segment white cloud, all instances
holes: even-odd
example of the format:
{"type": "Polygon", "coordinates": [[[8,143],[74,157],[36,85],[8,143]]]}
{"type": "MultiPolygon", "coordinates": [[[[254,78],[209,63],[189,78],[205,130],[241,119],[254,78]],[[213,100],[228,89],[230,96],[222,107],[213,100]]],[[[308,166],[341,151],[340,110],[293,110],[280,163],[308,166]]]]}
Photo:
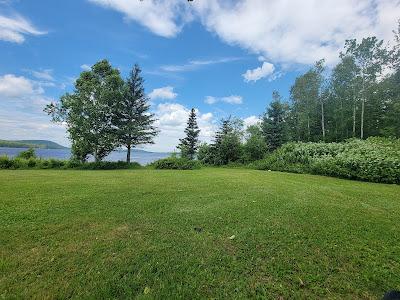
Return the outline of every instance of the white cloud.
{"type": "Polygon", "coordinates": [[[0,40],[22,44],[25,40],[25,35],[42,35],[47,33],[36,29],[28,20],[23,17],[19,15],[12,16],[8,16],[0,15],[0,40]]]}
{"type": "Polygon", "coordinates": [[[22,76],[17,76],[13,74],[7,74],[0,77],[0,110],[7,111],[11,109],[29,110],[33,113],[38,112],[42,113],[44,107],[51,102],[50,98],[44,95],[43,83],[32,80],[22,76]]]}
{"type": "Polygon", "coordinates": [[[255,0],[230,1],[222,0],[204,0],[191,2],[175,0],[154,0],[140,1],[118,0],[90,0],[90,1],[121,12],[129,19],[135,20],[156,34],[168,37],[176,36],[184,25],[193,20],[197,19],[211,32],[216,34],[220,39],[229,44],[236,45],[262,56],[275,64],[310,64],[321,58],[326,58],[328,64],[335,62],[346,39],[375,35],[379,38],[388,40],[393,38],[392,30],[396,28],[398,19],[400,15],[400,0],[331,0],[317,1],[313,0],[293,1],[255,0]]]}
{"type": "Polygon", "coordinates": [[[218,102],[222,102],[230,104],[241,104],[243,103],[243,99],[242,96],[236,95],[231,95],[229,96],[222,97],[206,96],[206,97],[204,101],[206,104],[210,104],[210,105],[214,104],[218,102]]]}
{"type": "Polygon", "coordinates": [[[182,72],[195,70],[203,66],[210,65],[226,63],[239,60],[242,58],[236,57],[224,57],[226,58],[222,58],[210,60],[192,60],[185,64],[179,65],[165,65],[160,67],[161,71],[172,72],[182,72]]]}
{"type": "Polygon", "coordinates": [[[43,69],[45,70],[36,71],[32,71],[32,75],[36,78],[38,79],[50,81],[54,81],[54,78],[52,74],[53,72],[53,70],[49,69],[43,69]]]}
{"type": "Polygon", "coordinates": [[[207,104],[211,104],[210,105],[214,104],[219,100],[215,97],[211,96],[206,96],[205,100],[203,101],[207,104]]]}
{"type": "Polygon", "coordinates": [[[7,74],[0,77],[0,98],[17,98],[35,95],[44,93],[40,87],[35,87],[34,82],[22,76],[17,76],[13,74],[7,74]]]}
{"type": "Polygon", "coordinates": [[[242,104],[242,102],[243,98],[241,96],[235,95],[230,95],[232,96],[222,97],[221,100],[222,101],[226,103],[233,104],[242,104]]]}
{"type": "Polygon", "coordinates": [[[87,64],[84,64],[80,66],[81,69],[85,71],[90,71],[91,70],[91,66],[87,64]]]}
{"type": "Polygon", "coordinates": [[[184,24],[191,19],[191,15],[188,4],[178,0],[148,0],[144,1],[118,0],[89,0],[89,1],[107,8],[111,8],[124,14],[126,20],[132,20],[136,21],[156,34],[168,38],[176,36],[181,30],[184,24]]]}
{"type": "Polygon", "coordinates": [[[245,81],[247,82],[254,81],[258,81],[258,80],[273,74],[275,68],[273,64],[267,62],[263,62],[262,66],[252,70],[248,70],[241,76],[243,76],[245,81]]]}
{"type": "Polygon", "coordinates": [[[155,89],[150,93],[149,94],[150,99],[154,100],[157,99],[170,99],[168,100],[175,99],[177,96],[177,92],[176,94],[173,90],[173,87],[169,86],[164,87],[155,89]]]}
{"type": "Polygon", "coordinates": [[[65,128],[59,125],[51,123],[49,117],[43,111],[44,106],[50,103],[51,99],[45,95],[45,92],[41,86],[41,83],[22,76],[17,76],[13,74],[7,74],[0,77],[0,136],[6,139],[50,139],[65,145],[69,144],[67,143],[65,128]]]}
{"type": "Polygon", "coordinates": [[[259,117],[253,115],[243,119],[244,125],[246,128],[252,125],[255,125],[260,123],[261,121],[259,117]]]}
{"type": "MultiPolygon", "coordinates": [[[[184,131],[189,115],[190,109],[178,103],[164,103],[157,105],[155,113],[157,119],[156,124],[160,132],[156,138],[154,145],[150,145],[145,147],[147,150],[158,151],[173,151],[179,143],[179,139],[184,137],[184,131]]],[[[215,123],[213,114],[209,112],[207,113],[202,113],[197,110],[197,121],[199,126],[200,132],[199,138],[201,141],[210,142],[214,134],[215,128],[215,123]]]]}

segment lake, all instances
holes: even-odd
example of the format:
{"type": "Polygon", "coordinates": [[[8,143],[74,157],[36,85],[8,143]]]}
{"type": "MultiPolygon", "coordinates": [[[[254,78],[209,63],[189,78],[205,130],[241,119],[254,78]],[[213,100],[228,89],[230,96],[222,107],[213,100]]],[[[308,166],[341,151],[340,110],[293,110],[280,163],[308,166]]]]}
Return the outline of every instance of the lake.
{"type": "MultiPolygon", "coordinates": [[[[131,154],[131,161],[139,162],[142,166],[148,164],[162,158],[165,158],[171,155],[170,153],[149,152],[141,150],[133,150],[131,154]]],[[[37,156],[45,159],[50,158],[65,160],[69,159],[71,155],[70,149],[41,149],[39,148],[35,150],[37,156]]],[[[109,161],[126,161],[126,151],[114,151],[107,156],[104,160],[109,161]]],[[[6,155],[10,157],[15,157],[18,153],[22,151],[27,150],[27,148],[14,148],[0,147],[0,155],[6,155]]],[[[88,160],[93,160],[92,158],[88,160]]]]}

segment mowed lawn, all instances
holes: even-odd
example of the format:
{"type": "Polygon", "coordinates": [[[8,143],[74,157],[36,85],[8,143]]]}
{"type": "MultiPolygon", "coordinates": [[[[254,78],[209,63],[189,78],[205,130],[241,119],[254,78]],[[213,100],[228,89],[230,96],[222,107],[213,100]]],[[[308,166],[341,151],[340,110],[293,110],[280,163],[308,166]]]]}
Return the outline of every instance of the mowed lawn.
{"type": "Polygon", "coordinates": [[[231,298],[377,299],[390,289],[400,289],[400,186],[358,182],[325,177],[239,169],[204,169],[192,171],[123,170],[109,171],[76,171],[36,170],[0,171],[0,298],[8,299],[19,298],[56,299],[65,298],[88,299],[101,298],[157,298],[162,299],[231,298]]]}

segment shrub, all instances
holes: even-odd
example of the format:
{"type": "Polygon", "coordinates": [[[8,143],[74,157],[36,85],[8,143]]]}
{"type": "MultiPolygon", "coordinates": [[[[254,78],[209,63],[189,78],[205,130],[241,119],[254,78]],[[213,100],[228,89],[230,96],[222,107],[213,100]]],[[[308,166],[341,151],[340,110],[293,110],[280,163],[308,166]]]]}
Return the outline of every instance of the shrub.
{"type": "Polygon", "coordinates": [[[342,143],[287,143],[269,155],[265,159],[256,162],[251,165],[252,168],[263,170],[271,170],[301,173],[308,173],[360,180],[389,183],[400,183],[400,140],[383,138],[370,138],[366,140],[360,140],[352,139],[342,143]]]}
{"type": "Polygon", "coordinates": [[[12,159],[10,159],[6,156],[0,156],[0,169],[8,169],[12,168],[13,164],[13,163],[12,159]]]}
{"type": "Polygon", "coordinates": [[[22,151],[15,157],[18,158],[25,159],[36,158],[35,150],[32,148],[30,148],[24,151],[22,151]]]}
{"type": "Polygon", "coordinates": [[[102,161],[98,162],[90,162],[82,163],[78,165],[74,168],[85,170],[106,170],[125,169],[136,169],[141,168],[140,164],[136,162],[129,163],[122,161],[115,162],[105,161],[102,161]]]}
{"type": "Polygon", "coordinates": [[[29,168],[33,168],[36,167],[37,163],[37,159],[33,158],[29,158],[31,159],[28,159],[27,163],[27,167],[29,168]]]}
{"type": "Polygon", "coordinates": [[[198,161],[185,159],[185,158],[170,157],[168,158],[161,159],[156,161],[151,164],[155,169],[170,169],[183,170],[187,170],[200,169],[202,164],[198,161]]]}
{"type": "Polygon", "coordinates": [[[15,169],[27,169],[28,167],[28,160],[23,158],[17,157],[13,159],[13,163],[12,168],[15,169]]]}

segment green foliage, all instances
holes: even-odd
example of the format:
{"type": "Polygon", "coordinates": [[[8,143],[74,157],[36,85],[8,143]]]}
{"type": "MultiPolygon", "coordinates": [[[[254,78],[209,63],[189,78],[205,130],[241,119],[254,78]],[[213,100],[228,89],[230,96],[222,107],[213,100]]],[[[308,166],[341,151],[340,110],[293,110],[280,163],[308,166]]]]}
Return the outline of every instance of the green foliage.
{"type": "Polygon", "coordinates": [[[243,146],[243,151],[242,162],[251,162],[262,159],[265,155],[267,153],[268,147],[260,127],[259,125],[251,125],[246,130],[246,138],[245,142],[243,146]]]}
{"type": "Polygon", "coordinates": [[[96,162],[81,162],[77,160],[70,160],[44,159],[32,157],[28,158],[29,159],[18,157],[13,158],[9,158],[6,156],[0,156],[0,169],[71,169],[94,170],[103,170],[126,169],[136,169],[141,168],[140,164],[135,162],[131,163],[121,162],[123,161],[113,162],[104,161],[96,162]]]}
{"type": "Polygon", "coordinates": [[[263,117],[262,126],[262,130],[266,144],[267,144],[270,151],[272,151],[278,148],[284,144],[288,138],[287,126],[286,121],[288,109],[288,105],[283,103],[281,97],[277,91],[274,91],[272,97],[273,95],[273,100],[270,104],[266,112],[263,117]]]}
{"type": "Polygon", "coordinates": [[[209,146],[207,143],[201,143],[198,149],[197,158],[201,163],[206,165],[210,165],[214,164],[214,156],[213,149],[210,144],[209,146]]]}
{"type": "Polygon", "coordinates": [[[156,169],[167,169],[186,170],[190,170],[199,169],[201,168],[201,164],[199,161],[191,160],[185,158],[177,157],[168,157],[170,158],[161,159],[154,162],[150,165],[156,169]]]}
{"type": "Polygon", "coordinates": [[[35,150],[32,148],[30,148],[24,151],[21,151],[17,156],[17,158],[28,159],[32,158],[36,158],[35,150]]]}
{"type": "Polygon", "coordinates": [[[52,118],[54,122],[63,122],[67,125],[67,130],[72,141],[72,150],[74,157],[80,160],[85,161],[90,154],[97,160],[101,160],[109,154],[117,145],[117,140],[114,126],[113,125],[113,114],[116,104],[121,102],[124,83],[118,70],[112,67],[107,60],[102,60],[93,65],[91,70],[82,72],[76,81],[74,93],[70,94],[68,93],[62,96],[59,102],[48,105],[45,110],[52,118]]]}
{"type": "Polygon", "coordinates": [[[370,138],[364,141],[354,139],[341,143],[289,143],[278,149],[264,159],[253,164],[252,167],[257,169],[283,171],[301,173],[309,173],[344,178],[376,182],[393,183],[400,184],[400,139],[370,138]]]}
{"type": "Polygon", "coordinates": [[[233,118],[229,117],[229,118],[222,120],[221,125],[215,136],[214,142],[211,146],[210,151],[210,155],[211,161],[206,163],[217,165],[225,165],[231,162],[237,161],[241,159],[243,154],[243,149],[241,140],[243,135],[243,121],[237,118],[233,118]]]}
{"type": "Polygon", "coordinates": [[[140,164],[136,162],[134,162],[128,163],[123,161],[113,162],[105,161],[102,161],[98,162],[87,162],[76,166],[73,168],[84,170],[105,170],[126,169],[137,169],[141,168],[140,164]]]}
{"type": "Polygon", "coordinates": [[[176,147],[181,150],[181,157],[193,160],[195,157],[198,147],[199,142],[198,138],[200,131],[197,123],[196,116],[196,112],[194,108],[192,108],[190,112],[189,118],[187,122],[187,126],[185,129],[185,134],[186,134],[185,138],[181,139],[180,140],[180,144],[176,147]]]}
{"type": "Polygon", "coordinates": [[[141,75],[141,68],[136,64],[130,73],[129,78],[124,82],[124,87],[120,101],[116,101],[113,110],[113,117],[112,122],[116,129],[117,140],[119,144],[127,148],[127,162],[130,163],[131,153],[131,149],[137,145],[142,144],[152,144],[154,136],[156,136],[157,131],[153,125],[155,121],[154,114],[150,112],[150,106],[148,102],[149,98],[145,95],[144,86],[144,80],[141,75]]]}
{"type": "Polygon", "coordinates": [[[0,169],[9,169],[11,168],[13,163],[12,160],[13,159],[10,159],[6,156],[2,155],[4,156],[0,156],[0,169]]]}

